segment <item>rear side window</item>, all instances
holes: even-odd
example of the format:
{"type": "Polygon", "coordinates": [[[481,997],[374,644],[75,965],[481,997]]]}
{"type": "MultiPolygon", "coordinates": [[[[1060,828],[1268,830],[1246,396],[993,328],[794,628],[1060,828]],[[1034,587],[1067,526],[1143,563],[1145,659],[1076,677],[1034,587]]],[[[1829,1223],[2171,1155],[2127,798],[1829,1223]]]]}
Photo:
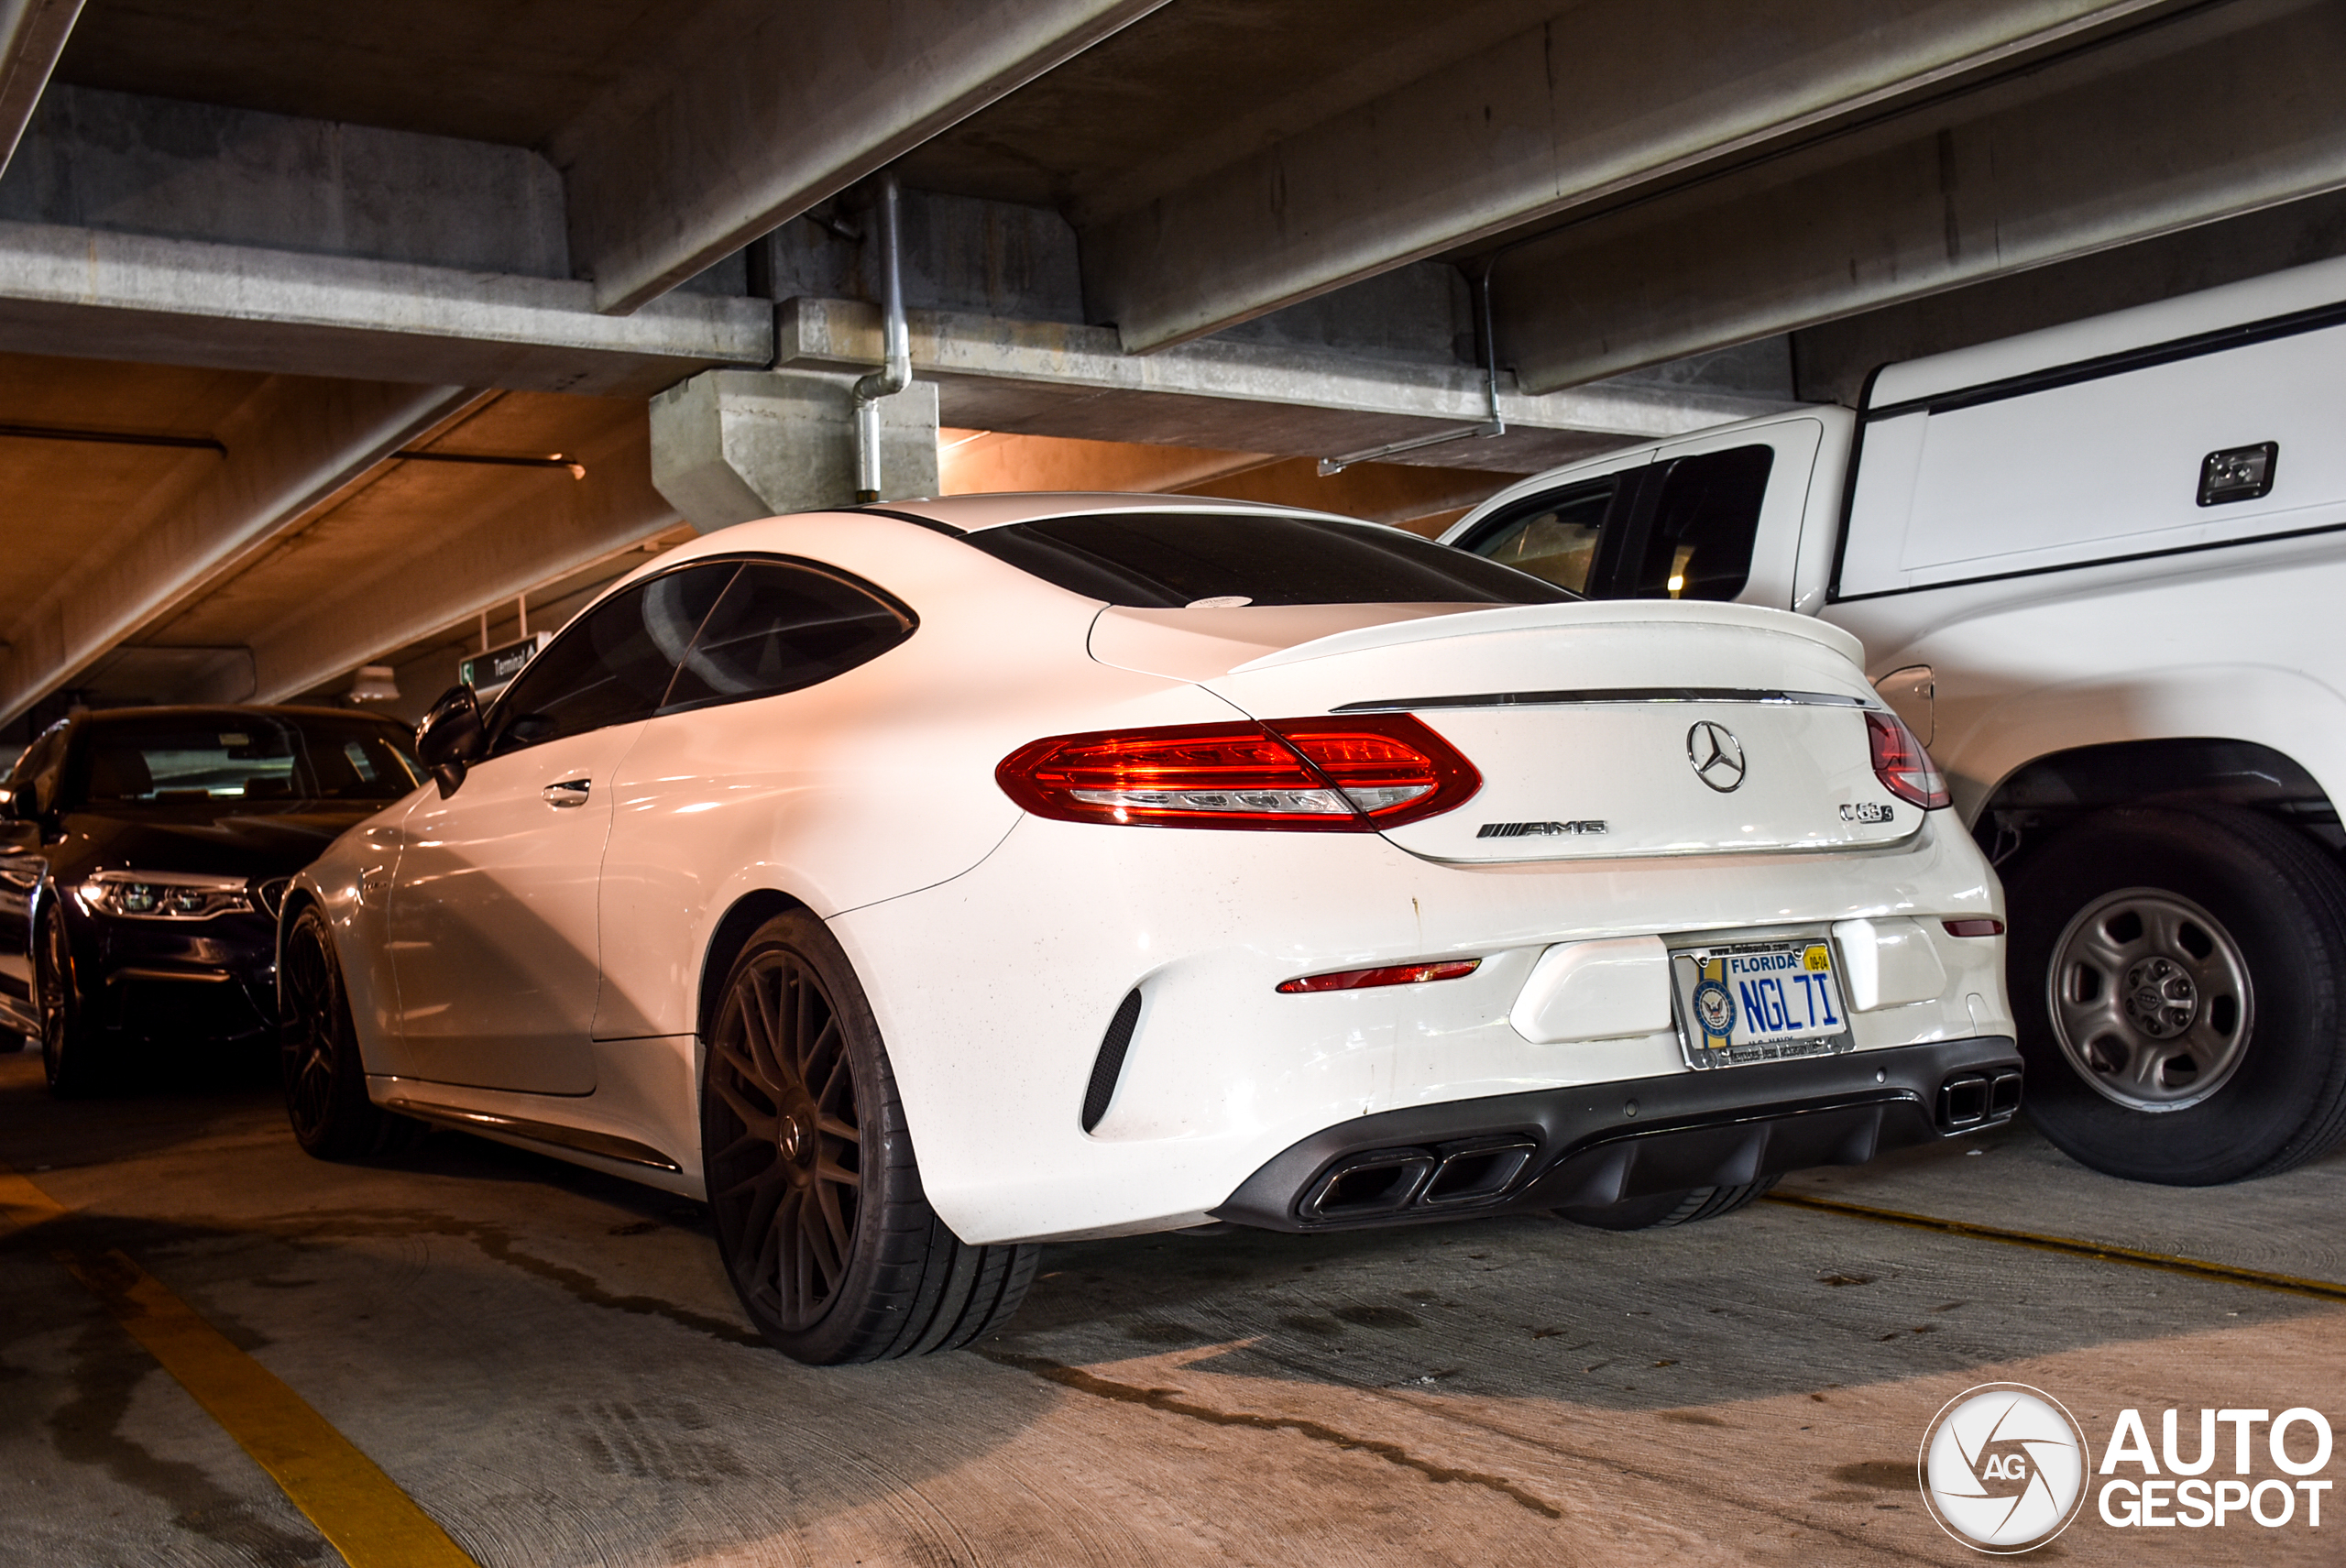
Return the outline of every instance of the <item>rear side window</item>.
{"type": "Polygon", "coordinates": [[[1129,608],[1185,608],[1204,600],[1230,606],[1431,602],[1503,604],[1553,602],[1576,598],[1571,591],[1492,561],[1381,525],[1276,515],[1135,512],[1050,519],[984,530],[967,536],[967,543],[1071,592],[1129,608]]]}
{"type": "Polygon", "coordinates": [[[649,718],[659,708],[678,665],[704,619],[739,569],[738,562],[727,561],[692,566],[634,585],[602,602],[570,624],[524,668],[502,695],[491,717],[490,755],[497,755],[594,729],[649,718]]]}
{"type": "Polygon", "coordinates": [[[1474,553],[1539,577],[1575,594],[1590,594],[1592,574],[1606,518],[1619,483],[1609,478],[1537,500],[1484,526],[1465,546],[1474,553]]]}
{"type": "Polygon", "coordinates": [[[1753,547],[1774,453],[1770,445],[1758,444],[1677,459],[1660,478],[1659,492],[1617,597],[1730,600],[1741,592],[1749,576],[1753,547]]]}
{"type": "Polygon", "coordinates": [[[810,567],[775,563],[745,564],[722,595],[676,671],[662,711],[673,711],[795,690],[819,683],[876,657],[910,636],[915,623],[909,612],[846,578],[810,567]]]}

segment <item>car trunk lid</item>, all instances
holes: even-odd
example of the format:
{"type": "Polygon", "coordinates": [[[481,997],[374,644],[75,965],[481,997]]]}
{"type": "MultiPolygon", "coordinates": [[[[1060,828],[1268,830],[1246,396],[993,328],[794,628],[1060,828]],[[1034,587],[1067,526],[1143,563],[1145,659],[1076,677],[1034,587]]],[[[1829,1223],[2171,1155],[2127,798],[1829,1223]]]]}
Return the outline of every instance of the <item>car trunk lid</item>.
{"type": "Polygon", "coordinates": [[[1633,601],[1518,607],[1386,620],[1299,642],[1200,680],[1249,716],[1267,719],[1343,713],[1410,713],[1454,746],[1483,776],[1483,788],[1459,809],[1386,830],[1392,843],[1430,858],[1465,862],[1557,861],[1639,856],[1842,849],[1895,842],[1917,829],[1922,813],[1892,795],[1874,773],[1864,714],[1877,704],[1852,658],[1853,640],[1808,619],[1746,606],[1633,601]]]}

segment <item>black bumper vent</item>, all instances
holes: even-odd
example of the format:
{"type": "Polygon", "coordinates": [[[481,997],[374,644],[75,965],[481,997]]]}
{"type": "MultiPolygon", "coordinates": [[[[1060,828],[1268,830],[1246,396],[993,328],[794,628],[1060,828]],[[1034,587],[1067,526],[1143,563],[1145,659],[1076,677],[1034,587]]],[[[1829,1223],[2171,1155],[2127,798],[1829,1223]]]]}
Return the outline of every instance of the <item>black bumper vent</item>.
{"type": "Polygon", "coordinates": [[[1109,1025],[1094,1065],[1083,1103],[1080,1125],[1088,1135],[1102,1122],[1113,1099],[1136,1025],[1142,1003],[1141,993],[1135,989],[1122,1001],[1109,1025]]]}

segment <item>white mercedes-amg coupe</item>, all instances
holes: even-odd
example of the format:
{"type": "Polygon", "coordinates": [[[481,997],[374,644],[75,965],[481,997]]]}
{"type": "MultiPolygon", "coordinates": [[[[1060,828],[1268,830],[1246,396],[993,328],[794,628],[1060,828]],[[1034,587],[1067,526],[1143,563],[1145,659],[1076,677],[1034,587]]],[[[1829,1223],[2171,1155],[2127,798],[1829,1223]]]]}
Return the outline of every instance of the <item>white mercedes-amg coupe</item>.
{"type": "Polygon", "coordinates": [[[280,948],[290,1116],[302,1146],[325,1157],[383,1153],[427,1123],[477,1131],[708,1201],[724,1261],[751,1318],[786,1354],[826,1364],[948,1349],[1006,1320],[1031,1277],[1037,1242],[1228,1223],[1298,1233],[1540,1209],[1614,1229],[1705,1218],[1745,1204],[1781,1173],[2002,1123],[2018,1104],[1995,875],[1951,815],[1929,758],[1862,680],[1853,639],[1812,619],[1743,606],[1661,600],[1598,603],[1403,532],[1325,515],[1186,497],[985,496],[777,518],[717,532],[644,567],[576,617],[485,711],[459,686],[418,731],[432,785],[344,835],[285,899],[280,948]]]}

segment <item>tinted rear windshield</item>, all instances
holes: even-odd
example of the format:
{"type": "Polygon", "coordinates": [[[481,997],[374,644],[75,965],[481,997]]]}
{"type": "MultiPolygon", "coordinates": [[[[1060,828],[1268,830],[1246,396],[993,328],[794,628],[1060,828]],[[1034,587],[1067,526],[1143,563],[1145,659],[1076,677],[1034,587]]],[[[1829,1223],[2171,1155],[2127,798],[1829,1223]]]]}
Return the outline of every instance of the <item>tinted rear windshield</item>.
{"type": "Polygon", "coordinates": [[[967,543],[1071,592],[1131,608],[1184,608],[1204,601],[1266,606],[1429,602],[1511,604],[1569,601],[1579,596],[1493,561],[1391,528],[1314,518],[1242,514],[1132,512],[1051,519],[984,530],[967,535],[967,543]]]}
{"type": "Polygon", "coordinates": [[[77,736],[64,795],[69,803],[101,807],[191,806],[227,806],[266,801],[396,801],[422,782],[405,730],[368,718],[228,713],[159,716],[150,719],[108,718],[89,722],[77,736]]]}

